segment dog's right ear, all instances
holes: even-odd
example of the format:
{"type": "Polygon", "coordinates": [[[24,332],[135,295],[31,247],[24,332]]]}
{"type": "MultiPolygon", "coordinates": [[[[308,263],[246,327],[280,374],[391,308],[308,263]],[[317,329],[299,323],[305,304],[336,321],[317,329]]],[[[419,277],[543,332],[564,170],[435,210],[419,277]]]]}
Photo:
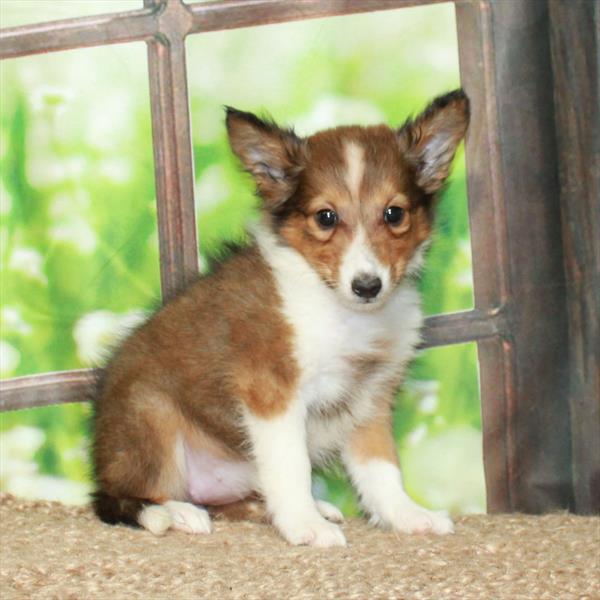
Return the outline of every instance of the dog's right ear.
{"type": "Polygon", "coordinates": [[[232,150],[241,161],[246,171],[252,174],[257,186],[258,192],[268,209],[275,209],[286,201],[294,192],[298,183],[298,177],[305,164],[305,142],[290,129],[281,128],[271,121],[261,120],[253,114],[226,107],[226,122],[229,139],[232,150]]]}

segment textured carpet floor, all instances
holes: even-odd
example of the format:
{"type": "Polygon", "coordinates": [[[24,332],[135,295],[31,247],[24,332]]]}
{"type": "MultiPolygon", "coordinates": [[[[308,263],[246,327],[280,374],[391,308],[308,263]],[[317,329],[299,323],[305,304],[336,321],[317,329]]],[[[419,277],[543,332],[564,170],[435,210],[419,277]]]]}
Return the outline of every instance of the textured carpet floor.
{"type": "Polygon", "coordinates": [[[212,536],[193,536],[174,531],[159,539],[142,530],[104,525],[97,521],[88,508],[73,508],[47,502],[25,502],[6,495],[0,497],[0,597],[4,600],[16,598],[39,599],[203,599],[219,600],[354,599],[517,599],[600,600],[600,519],[559,514],[540,517],[522,516],[471,516],[458,519],[455,535],[445,537],[396,535],[375,529],[358,520],[343,524],[349,547],[320,550],[287,546],[270,527],[247,523],[216,523],[212,536]]]}

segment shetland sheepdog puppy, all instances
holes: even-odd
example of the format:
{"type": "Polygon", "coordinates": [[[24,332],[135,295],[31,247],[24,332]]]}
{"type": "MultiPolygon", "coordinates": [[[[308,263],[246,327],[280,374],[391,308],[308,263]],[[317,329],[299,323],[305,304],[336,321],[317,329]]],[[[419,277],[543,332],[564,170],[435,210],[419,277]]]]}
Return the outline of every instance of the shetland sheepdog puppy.
{"type": "Polygon", "coordinates": [[[424,509],[411,500],[404,489],[392,429],[393,401],[419,339],[422,316],[414,280],[430,238],[438,191],[442,188],[469,120],[469,100],[461,89],[436,98],[420,115],[396,129],[385,126],[344,126],[322,131],[305,138],[249,113],[228,107],[226,121],[231,148],[254,179],[261,204],[261,218],[249,231],[250,241],[169,302],[124,341],[105,370],[95,401],[95,441],[93,455],[98,490],[95,496],[95,512],[104,522],[138,524],[157,535],[171,528],[193,533],[210,533],[212,511],[251,513],[259,499],[269,520],[289,543],[322,547],[346,545],[339,509],[311,495],[311,468],[339,456],[367,513],[375,523],[400,532],[451,533],[454,527],[447,514],[424,509]]]}

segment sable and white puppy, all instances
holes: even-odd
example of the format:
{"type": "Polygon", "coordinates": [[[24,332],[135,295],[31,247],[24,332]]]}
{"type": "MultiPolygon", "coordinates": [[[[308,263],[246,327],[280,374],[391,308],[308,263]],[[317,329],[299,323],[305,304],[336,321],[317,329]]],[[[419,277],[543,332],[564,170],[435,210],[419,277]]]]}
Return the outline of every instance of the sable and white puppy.
{"type": "Polygon", "coordinates": [[[435,99],[422,114],[396,130],[385,126],[348,126],[322,131],[304,139],[256,116],[233,109],[227,110],[227,127],[232,149],[255,180],[262,203],[262,220],[251,230],[251,241],[170,302],[125,341],[108,366],[96,398],[94,462],[98,488],[95,498],[96,513],[106,522],[138,523],[158,535],[171,527],[194,533],[211,531],[208,506],[243,508],[245,499],[263,497],[272,522],[289,543],[322,546],[345,545],[340,511],[311,495],[311,467],[340,456],[367,512],[375,522],[402,532],[451,533],[453,524],[445,514],[428,511],[414,503],[404,491],[391,425],[393,398],[418,341],[422,317],[412,275],[418,270],[431,232],[436,193],[446,180],[457,145],[464,136],[469,118],[468,99],[461,89],[435,99]]]}

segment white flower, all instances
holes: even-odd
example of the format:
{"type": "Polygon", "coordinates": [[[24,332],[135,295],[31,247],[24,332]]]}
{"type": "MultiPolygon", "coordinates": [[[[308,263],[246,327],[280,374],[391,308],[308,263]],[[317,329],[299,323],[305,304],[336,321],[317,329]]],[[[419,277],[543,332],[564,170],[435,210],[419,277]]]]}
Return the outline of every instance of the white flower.
{"type": "Polygon", "coordinates": [[[147,316],[147,312],[140,309],[121,314],[101,310],[89,313],[82,317],[75,325],[73,335],[76,343],[78,359],[86,366],[96,366],[106,357],[106,353],[130,330],[144,321],[147,316]]]}
{"type": "Polygon", "coordinates": [[[431,508],[444,508],[454,512],[485,512],[485,488],[483,467],[482,432],[468,426],[453,426],[441,432],[424,436],[416,443],[406,445],[401,452],[401,462],[407,487],[417,499],[431,508]]]}
{"type": "Polygon", "coordinates": [[[80,252],[86,255],[91,253],[97,248],[97,235],[83,214],[88,208],[90,204],[89,194],[85,190],[78,189],[69,193],[58,193],[52,199],[49,212],[55,223],[49,228],[49,237],[55,242],[68,244],[73,246],[80,252]]]}
{"type": "Polygon", "coordinates": [[[34,279],[47,284],[47,276],[42,272],[43,262],[43,257],[38,251],[33,248],[21,247],[13,250],[8,265],[10,269],[23,274],[32,279],[34,279]]]}
{"type": "Polygon", "coordinates": [[[364,100],[340,96],[325,96],[318,101],[310,113],[295,120],[295,128],[300,135],[309,135],[318,130],[327,128],[337,125],[358,123],[365,124],[375,124],[383,122],[385,118],[382,112],[373,104],[364,100]]]}
{"type": "Polygon", "coordinates": [[[54,86],[50,86],[40,85],[32,91],[30,98],[31,106],[35,111],[46,112],[59,113],[65,110],[72,97],[72,93],[66,88],[61,88],[54,86]]]}
{"type": "Polygon", "coordinates": [[[37,463],[33,459],[35,453],[41,446],[45,439],[45,433],[40,429],[28,426],[17,426],[0,434],[0,485],[3,491],[8,491],[12,477],[31,477],[36,475],[38,471],[37,463]]]}
{"type": "Polygon", "coordinates": [[[28,426],[17,426],[0,434],[0,488],[4,491],[29,499],[42,499],[60,501],[71,504],[83,504],[89,501],[88,495],[91,490],[88,484],[51,476],[39,474],[37,462],[33,459],[35,454],[45,441],[45,433],[40,429],[28,426]]]}
{"type": "Polygon", "coordinates": [[[81,188],[76,189],[57,193],[52,198],[49,209],[49,213],[55,220],[62,220],[74,214],[81,214],[90,208],[90,200],[89,193],[85,190],[81,188]]]}
{"type": "Polygon", "coordinates": [[[82,132],[84,136],[84,142],[87,146],[110,152],[117,151],[122,144],[124,139],[131,137],[135,120],[130,117],[136,110],[134,95],[125,91],[121,91],[113,85],[109,94],[98,95],[97,100],[89,102],[89,109],[94,118],[88,119],[82,132]]]}
{"type": "Polygon", "coordinates": [[[6,331],[7,330],[16,332],[22,335],[29,335],[32,331],[32,326],[24,320],[18,308],[10,306],[5,306],[0,312],[0,316],[2,324],[2,328],[6,331]]]}
{"type": "Polygon", "coordinates": [[[52,226],[49,231],[49,237],[54,241],[69,244],[78,249],[81,253],[86,255],[92,253],[95,249],[97,245],[97,238],[96,234],[86,219],[80,216],[75,216],[68,217],[63,221],[52,226]]]}
{"type": "Polygon", "coordinates": [[[89,495],[92,490],[89,484],[58,477],[46,475],[35,474],[33,475],[16,475],[10,478],[3,486],[6,491],[22,498],[33,500],[41,499],[60,502],[73,505],[83,505],[89,503],[89,495]]]}
{"type": "Polygon", "coordinates": [[[199,213],[205,212],[220,202],[228,198],[230,194],[230,189],[225,171],[221,165],[211,165],[202,172],[196,184],[195,198],[196,202],[196,207],[199,213]]]}
{"type": "Polygon", "coordinates": [[[10,376],[17,368],[20,362],[21,356],[19,351],[10,344],[4,340],[0,340],[0,376],[10,376]]]}
{"type": "Polygon", "coordinates": [[[0,489],[3,491],[9,491],[11,480],[16,477],[31,477],[37,475],[38,471],[38,464],[33,460],[25,460],[9,456],[4,450],[0,440],[0,489]]]}
{"type": "Polygon", "coordinates": [[[413,380],[409,382],[408,387],[418,401],[418,407],[419,411],[425,414],[431,414],[435,413],[438,407],[439,399],[438,400],[439,386],[439,382],[434,380],[413,380]]]}
{"type": "Polygon", "coordinates": [[[87,168],[88,164],[86,157],[82,156],[74,156],[64,159],[58,159],[49,155],[49,151],[44,146],[44,141],[48,146],[48,142],[42,138],[39,142],[35,137],[33,133],[29,133],[31,138],[30,144],[35,144],[39,146],[38,150],[31,153],[28,158],[26,166],[28,178],[33,185],[40,187],[58,184],[65,181],[80,181],[83,177],[87,168]]]}
{"type": "Polygon", "coordinates": [[[29,426],[18,425],[0,434],[0,448],[3,458],[9,457],[24,460],[32,459],[36,453],[45,441],[45,434],[41,429],[29,426]]]}
{"type": "Polygon", "coordinates": [[[39,474],[37,462],[33,459],[35,454],[45,441],[45,433],[40,429],[28,426],[17,426],[0,434],[0,488],[4,491],[29,499],[42,499],[60,501],[71,504],[83,504],[89,501],[88,495],[91,490],[88,484],[51,476],[39,474]]]}
{"type": "Polygon", "coordinates": [[[97,167],[98,173],[113,182],[119,184],[123,184],[129,182],[132,177],[132,167],[130,161],[124,158],[111,158],[109,159],[105,159],[99,162],[97,167]]]}
{"type": "Polygon", "coordinates": [[[422,423],[417,426],[413,431],[408,434],[407,438],[408,444],[413,446],[417,444],[422,441],[425,437],[427,433],[427,426],[422,423]]]}
{"type": "Polygon", "coordinates": [[[438,407],[438,398],[436,394],[428,394],[424,395],[419,403],[419,412],[426,414],[431,414],[435,413],[438,407]]]}

